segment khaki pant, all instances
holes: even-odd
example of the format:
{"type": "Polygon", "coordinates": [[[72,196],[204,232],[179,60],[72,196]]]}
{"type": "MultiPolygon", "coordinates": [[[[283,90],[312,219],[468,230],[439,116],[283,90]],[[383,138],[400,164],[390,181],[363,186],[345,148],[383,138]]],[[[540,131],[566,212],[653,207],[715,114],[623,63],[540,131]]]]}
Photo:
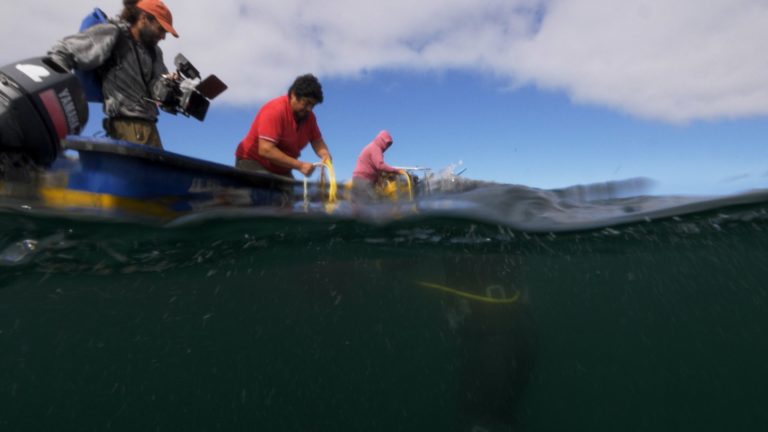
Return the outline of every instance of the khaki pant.
{"type": "Polygon", "coordinates": [[[122,140],[163,149],[156,123],[148,120],[124,118],[113,118],[104,120],[104,127],[108,136],[114,139],[122,140]]]}

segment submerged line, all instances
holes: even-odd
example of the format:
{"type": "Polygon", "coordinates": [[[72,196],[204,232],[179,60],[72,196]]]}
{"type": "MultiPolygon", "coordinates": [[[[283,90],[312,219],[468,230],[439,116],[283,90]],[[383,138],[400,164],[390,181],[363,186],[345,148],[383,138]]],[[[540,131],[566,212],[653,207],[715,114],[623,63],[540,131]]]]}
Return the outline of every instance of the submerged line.
{"type": "Polygon", "coordinates": [[[428,282],[417,281],[417,283],[422,286],[435,289],[462,297],[482,302],[498,304],[510,304],[516,302],[520,296],[520,292],[515,292],[512,297],[502,299],[478,295],[441,285],[428,282]]]}

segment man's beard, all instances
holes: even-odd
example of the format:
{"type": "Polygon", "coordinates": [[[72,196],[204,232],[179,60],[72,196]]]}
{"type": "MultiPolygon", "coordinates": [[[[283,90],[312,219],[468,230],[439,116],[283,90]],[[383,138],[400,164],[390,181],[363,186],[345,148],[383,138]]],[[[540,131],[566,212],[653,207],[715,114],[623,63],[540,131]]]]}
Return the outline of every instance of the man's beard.
{"type": "Polygon", "coordinates": [[[146,48],[150,49],[154,49],[157,45],[158,41],[156,36],[154,32],[150,29],[145,27],[139,29],[139,40],[146,48]]]}
{"type": "Polygon", "coordinates": [[[294,118],[296,122],[296,123],[300,123],[305,120],[308,116],[308,113],[302,113],[302,114],[294,112],[294,118]]]}

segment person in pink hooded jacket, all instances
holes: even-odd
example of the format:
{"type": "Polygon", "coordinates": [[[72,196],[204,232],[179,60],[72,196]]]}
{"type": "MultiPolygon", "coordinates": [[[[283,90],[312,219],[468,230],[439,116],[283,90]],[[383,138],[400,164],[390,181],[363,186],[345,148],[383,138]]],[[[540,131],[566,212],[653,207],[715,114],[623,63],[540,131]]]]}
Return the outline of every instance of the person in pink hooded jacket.
{"type": "Polygon", "coordinates": [[[393,141],[391,135],[385,130],[381,130],[373,141],[368,144],[361,152],[358,158],[356,166],[353,172],[352,185],[352,196],[353,200],[375,200],[378,198],[375,187],[381,173],[403,173],[403,171],[385,163],[383,157],[383,153],[392,145],[393,141]]]}
{"type": "Polygon", "coordinates": [[[392,145],[393,141],[391,136],[386,130],[382,130],[373,141],[368,144],[361,152],[358,158],[356,166],[353,172],[353,183],[361,182],[359,183],[367,182],[369,186],[375,185],[381,173],[402,173],[402,171],[385,163],[383,157],[383,153],[392,145]]]}

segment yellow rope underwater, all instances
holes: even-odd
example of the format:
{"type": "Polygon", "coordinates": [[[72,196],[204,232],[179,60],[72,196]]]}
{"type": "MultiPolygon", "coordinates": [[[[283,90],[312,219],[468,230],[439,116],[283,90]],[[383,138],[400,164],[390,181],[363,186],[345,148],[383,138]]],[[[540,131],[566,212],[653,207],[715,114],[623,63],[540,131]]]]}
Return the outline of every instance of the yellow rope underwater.
{"type": "Polygon", "coordinates": [[[519,291],[515,292],[513,296],[509,298],[500,299],[491,297],[478,295],[433,283],[417,281],[416,283],[422,286],[435,289],[455,295],[473,300],[496,304],[510,304],[515,302],[519,299],[520,293],[519,291]]]}

